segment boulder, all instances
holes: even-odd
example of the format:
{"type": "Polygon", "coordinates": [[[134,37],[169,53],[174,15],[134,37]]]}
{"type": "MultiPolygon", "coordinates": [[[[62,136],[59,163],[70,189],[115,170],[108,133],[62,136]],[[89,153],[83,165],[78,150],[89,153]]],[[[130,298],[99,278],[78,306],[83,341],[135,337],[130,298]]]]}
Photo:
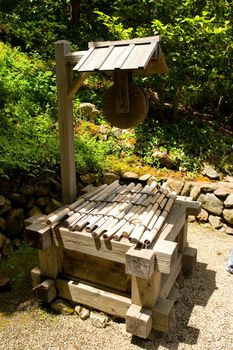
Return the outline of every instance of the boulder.
{"type": "Polygon", "coordinates": [[[35,205],[33,205],[33,206],[28,213],[29,218],[30,217],[36,215],[41,214],[43,213],[41,209],[35,205]]]}
{"type": "Polygon", "coordinates": [[[201,194],[198,199],[202,204],[202,208],[206,210],[210,213],[214,215],[221,215],[223,211],[223,205],[222,201],[218,198],[212,193],[209,193],[205,194],[201,194]]]}
{"type": "Polygon", "coordinates": [[[122,178],[126,180],[136,180],[140,177],[139,176],[136,172],[130,172],[132,171],[128,172],[127,172],[122,175],[122,178]]]}
{"type": "Polygon", "coordinates": [[[215,190],[214,193],[217,197],[221,198],[225,198],[227,197],[229,193],[228,193],[227,189],[225,189],[219,188],[215,190]]]}
{"type": "Polygon", "coordinates": [[[174,166],[174,162],[173,161],[167,153],[159,150],[155,150],[152,154],[152,157],[156,159],[159,163],[161,167],[167,167],[165,168],[170,169],[174,166]]]}
{"type": "Polygon", "coordinates": [[[99,111],[94,104],[86,102],[84,103],[80,103],[80,105],[78,109],[80,113],[82,116],[87,118],[91,120],[95,119],[99,114],[100,113],[99,111]]]}
{"type": "Polygon", "coordinates": [[[104,173],[103,176],[102,181],[104,184],[108,184],[108,185],[114,182],[115,181],[120,179],[121,178],[117,175],[113,173],[104,173]]]}
{"type": "Polygon", "coordinates": [[[80,179],[83,183],[89,185],[87,184],[92,184],[96,182],[98,179],[98,175],[91,173],[87,173],[89,174],[80,175],[80,179]]]}
{"type": "Polygon", "coordinates": [[[141,175],[138,180],[142,182],[146,182],[151,178],[151,174],[143,174],[145,175],[141,175]]]}
{"type": "Polygon", "coordinates": [[[26,185],[22,188],[21,193],[26,197],[30,197],[34,195],[35,190],[33,186],[28,184],[26,185]]]}
{"type": "Polygon", "coordinates": [[[191,190],[190,192],[190,196],[193,200],[197,200],[198,196],[199,197],[201,193],[200,186],[198,186],[194,185],[191,190]]]}
{"type": "Polygon", "coordinates": [[[201,210],[199,214],[197,216],[197,220],[201,222],[207,222],[208,220],[209,215],[207,211],[202,208],[201,209],[201,210]]]}
{"type": "Polygon", "coordinates": [[[0,232],[5,232],[7,225],[6,220],[4,218],[0,217],[0,232]]]}
{"type": "Polygon", "coordinates": [[[210,193],[214,192],[217,188],[217,186],[218,185],[209,183],[205,183],[201,185],[200,188],[201,192],[206,193],[210,193]]]}
{"type": "Polygon", "coordinates": [[[45,197],[49,196],[49,195],[51,191],[51,184],[49,180],[45,180],[43,181],[37,182],[36,187],[36,195],[39,197],[45,197]]]}
{"type": "Polygon", "coordinates": [[[178,194],[180,194],[184,186],[184,182],[179,180],[176,180],[172,178],[168,178],[167,183],[169,187],[172,191],[174,191],[178,194]]]}
{"type": "Polygon", "coordinates": [[[109,319],[108,318],[105,314],[96,312],[97,311],[91,311],[90,316],[90,318],[92,325],[98,328],[105,328],[108,324],[109,319]]]}
{"type": "Polygon", "coordinates": [[[4,244],[5,245],[7,238],[6,236],[1,233],[0,234],[0,249],[3,248],[4,244]]]}
{"type": "Polygon", "coordinates": [[[1,205],[0,206],[0,215],[3,215],[7,213],[11,210],[11,201],[9,199],[4,197],[4,204],[3,201],[2,202],[3,204],[1,205]]]}
{"type": "Polygon", "coordinates": [[[11,282],[10,278],[4,277],[6,278],[0,278],[0,292],[10,292],[11,290],[11,282]]]}
{"type": "Polygon", "coordinates": [[[147,181],[147,185],[151,185],[153,183],[151,182],[157,181],[157,178],[155,176],[151,176],[147,181]]]}
{"type": "Polygon", "coordinates": [[[79,317],[83,320],[85,320],[89,318],[90,316],[90,310],[80,306],[81,305],[77,305],[75,308],[75,311],[79,317]]]}
{"type": "Polygon", "coordinates": [[[192,188],[192,184],[190,182],[186,182],[184,185],[183,190],[182,188],[181,195],[184,196],[189,196],[192,188]]]}
{"type": "Polygon", "coordinates": [[[209,223],[211,224],[212,228],[216,229],[220,229],[223,225],[221,218],[222,217],[210,215],[209,218],[209,223]]]}
{"type": "Polygon", "coordinates": [[[230,193],[224,202],[225,209],[226,208],[233,208],[233,193],[231,193],[231,195],[230,193]]]}
{"type": "Polygon", "coordinates": [[[16,207],[21,207],[25,205],[25,199],[24,195],[23,195],[20,193],[11,193],[9,196],[10,199],[13,206],[16,207]]]}
{"type": "Polygon", "coordinates": [[[24,221],[25,217],[24,214],[24,210],[21,208],[15,208],[17,209],[12,209],[7,217],[7,227],[6,232],[7,230],[7,236],[11,238],[16,236],[23,231],[24,227],[24,221]]]}
{"type": "Polygon", "coordinates": [[[208,177],[208,178],[213,180],[217,180],[219,179],[219,175],[215,169],[209,165],[206,165],[202,172],[202,175],[208,177]]]}
{"type": "Polygon", "coordinates": [[[227,223],[231,224],[232,226],[233,224],[233,209],[224,209],[223,212],[223,216],[227,223]]]}
{"type": "Polygon", "coordinates": [[[0,195],[6,196],[7,197],[12,192],[13,188],[13,183],[9,178],[8,176],[4,175],[3,174],[0,178],[0,195]]]}
{"type": "Polygon", "coordinates": [[[71,315],[74,311],[70,304],[62,299],[58,298],[53,301],[50,306],[52,310],[56,313],[64,315],[64,316],[71,315]]]}
{"type": "Polygon", "coordinates": [[[39,197],[35,202],[36,205],[43,208],[44,207],[48,205],[49,201],[49,197],[39,197]]]}
{"type": "Polygon", "coordinates": [[[9,239],[7,238],[3,247],[2,246],[2,250],[1,250],[3,255],[6,256],[7,256],[13,253],[14,249],[13,242],[9,239]]]}

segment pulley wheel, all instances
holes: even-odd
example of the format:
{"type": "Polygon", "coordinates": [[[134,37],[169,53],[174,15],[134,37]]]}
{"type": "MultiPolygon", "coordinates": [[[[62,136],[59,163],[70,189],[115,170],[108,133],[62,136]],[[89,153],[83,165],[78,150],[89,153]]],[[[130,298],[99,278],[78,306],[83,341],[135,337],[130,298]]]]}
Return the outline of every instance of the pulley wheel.
{"type": "Polygon", "coordinates": [[[132,82],[130,82],[128,86],[129,104],[129,112],[116,112],[115,101],[116,90],[116,86],[114,85],[107,90],[104,96],[103,103],[103,112],[107,121],[113,126],[123,129],[132,128],[142,123],[147,115],[148,111],[148,101],[147,97],[142,89],[132,82]]]}

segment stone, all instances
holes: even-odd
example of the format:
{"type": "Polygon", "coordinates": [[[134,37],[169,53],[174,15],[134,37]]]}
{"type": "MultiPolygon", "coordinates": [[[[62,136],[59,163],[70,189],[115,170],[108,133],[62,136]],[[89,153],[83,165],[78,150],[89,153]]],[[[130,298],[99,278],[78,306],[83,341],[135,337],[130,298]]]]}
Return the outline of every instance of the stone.
{"type": "Polygon", "coordinates": [[[229,194],[227,190],[225,189],[218,188],[220,189],[216,189],[214,192],[215,195],[220,198],[226,198],[228,195],[229,194]]]}
{"type": "Polygon", "coordinates": [[[210,213],[216,215],[221,215],[223,211],[223,205],[222,201],[218,198],[212,193],[209,193],[205,194],[201,194],[198,199],[202,204],[202,208],[206,210],[210,213]]]}
{"type": "Polygon", "coordinates": [[[231,183],[233,183],[233,176],[227,175],[224,179],[224,181],[231,183]]]}
{"type": "Polygon", "coordinates": [[[25,205],[25,197],[20,193],[11,193],[9,196],[10,199],[13,206],[16,207],[21,207],[25,205]]]}
{"type": "Polygon", "coordinates": [[[221,218],[222,217],[217,216],[209,215],[209,223],[211,224],[212,228],[216,229],[220,229],[223,225],[221,218]]]}
{"type": "Polygon", "coordinates": [[[233,235],[233,227],[230,227],[226,225],[225,228],[225,230],[226,234],[231,235],[233,235]]]}
{"type": "Polygon", "coordinates": [[[233,208],[233,193],[231,193],[231,195],[230,193],[224,202],[225,209],[226,208],[233,208]]]}
{"type": "Polygon", "coordinates": [[[50,199],[50,200],[48,204],[44,210],[45,214],[48,214],[58,209],[62,206],[62,203],[54,198],[50,199]]]}
{"type": "Polygon", "coordinates": [[[59,182],[55,179],[54,178],[50,178],[50,182],[53,190],[57,192],[60,192],[62,190],[60,182],[59,182]]]}
{"type": "Polygon", "coordinates": [[[179,195],[181,192],[184,186],[184,182],[179,180],[176,180],[172,178],[168,178],[167,183],[169,187],[172,191],[174,191],[179,195]]]}
{"type": "Polygon", "coordinates": [[[174,166],[174,162],[173,161],[167,153],[159,150],[155,150],[152,154],[152,157],[158,160],[159,163],[161,167],[167,167],[165,168],[170,169],[174,166]]]}
{"type": "Polygon", "coordinates": [[[11,193],[13,188],[13,184],[11,180],[10,180],[8,176],[4,176],[4,175],[0,177],[0,195],[2,195],[6,197],[11,193]]]}
{"type": "Polygon", "coordinates": [[[232,226],[233,224],[233,209],[224,209],[223,212],[223,216],[227,223],[231,224],[232,226]]]}
{"type": "Polygon", "coordinates": [[[209,215],[207,211],[202,208],[201,209],[201,210],[199,214],[197,216],[197,220],[201,222],[206,222],[208,221],[208,217],[209,215]]]}
{"type": "Polygon", "coordinates": [[[142,182],[146,182],[150,179],[152,175],[150,174],[143,174],[145,175],[141,175],[138,180],[142,182]]]}
{"type": "Polygon", "coordinates": [[[25,208],[30,209],[32,208],[35,202],[35,198],[33,197],[29,197],[29,199],[28,197],[25,205],[25,208]]]}
{"type": "Polygon", "coordinates": [[[11,290],[11,282],[10,278],[0,278],[0,292],[10,292],[11,290]]]}
{"type": "Polygon", "coordinates": [[[187,222],[195,222],[196,220],[196,216],[190,215],[189,215],[187,220],[189,221],[187,222]]]}
{"type": "Polygon", "coordinates": [[[105,314],[96,312],[97,311],[91,311],[90,316],[91,324],[97,328],[105,328],[108,324],[108,318],[105,314]]]}
{"type": "Polygon", "coordinates": [[[217,185],[206,183],[205,183],[201,185],[200,188],[201,192],[206,193],[210,193],[214,192],[217,188],[217,185]]]}
{"type": "Polygon", "coordinates": [[[86,309],[87,308],[82,307],[79,305],[78,304],[75,308],[75,311],[78,316],[83,320],[85,320],[89,318],[90,316],[90,310],[86,309]]]}
{"type": "Polygon", "coordinates": [[[151,185],[155,180],[157,183],[157,178],[155,176],[151,176],[147,181],[147,185],[151,185]]]}
{"type": "Polygon", "coordinates": [[[11,209],[11,201],[7,198],[6,197],[3,205],[4,206],[0,206],[0,215],[4,215],[10,211],[11,209]]]}
{"type": "Polygon", "coordinates": [[[209,165],[206,165],[202,172],[202,175],[208,177],[210,179],[214,180],[218,180],[220,178],[219,175],[215,169],[209,165]]]}
{"type": "Polygon", "coordinates": [[[198,186],[194,185],[191,190],[190,192],[190,196],[193,200],[197,200],[198,196],[199,197],[201,193],[200,186],[198,186]]]}
{"type": "Polygon", "coordinates": [[[0,232],[5,232],[7,225],[6,220],[4,218],[0,217],[0,232]]]}
{"type": "Polygon", "coordinates": [[[80,103],[80,105],[78,109],[80,113],[82,116],[87,118],[91,120],[95,119],[99,114],[100,113],[94,104],[86,102],[84,103],[80,103]]]}
{"type": "Polygon", "coordinates": [[[5,196],[1,195],[0,196],[0,207],[3,207],[5,203],[6,199],[5,196]]]}
{"type": "Polygon", "coordinates": [[[26,185],[22,188],[21,193],[26,197],[32,197],[34,194],[35,190],[33,186],[28,184],[26,185]]]}
{"type": "Polygon", "coordinates": [[[51,191],[51,184],[49,180],[45,180],[43,181],[37,182],[36,187],[36,195],[39,197],[45,197],[49,196],[49,195],[51,191]]]}
{"type": "Polygon", "coordinates": [[[14,247],[18,249],[19,249],[22,244],[22,240],[18,238],[15,239],[14,238],[12,242],[14,247]]]}
{"type": "Polygon", "coordinates": [[[74,312],[74,311],[70,304],[62,299],[58,298],[53,301],[50,306],[53,311],[59,314],[61,314],[65,316],[70,315],[74,312]]]}
{"type": "Polygon", "coordinates": [[[104,184],[108,184],[108,185],[112,183],[117,180],[120,180],[120,177],[117,175],[113,173],[104,173],[103,176],[102,181],[104,184]]]}
{"type": "Polygon", "coordinates": [[[41,209],[35,205],[33,205],[33,206],[28,213],[29,218],[30,217],[36,215],[41,214],[43,213],[41,209]]]}
{"type": "Polygon", "coordinates": [[[126,180],[138,180],[139,176],[136,172],[133,172],[129,171],[131,172],[127,172],[122,175],[122,178],[126,180]]]}
{"type": "Polygon", "coordinates": [[[3,248],[4,244],[5,245],[7,237],[1,233],[0,234],[0,249],[3,248]]]}
{"type": "Polygon", "coordinates": [[[181,195],[184,196],[189,196],[192,188],[192,184],[190,182],[186,182],[184,185],[183,190],[182,188],[181,195]]]}
{"type": "Polygon", "coordinates": [[[7,220],[7,226],[6,230],[7,232],[7,236],[11,238],[16,236],[23,231],[24,227],[24,218],[25,220],[24,210],[21,208],[15,208],[13,209],[12,209],[7,217],[6,222],[7,220]]]}
{"type": "Polygon", "coordinates": [[[48,205],[49,201],[49,197],[39,197],[35,202],[36,205],[43,208],[44,207],[48,205]]]}
{"type": "Polygon", "coordinates": [[[2,248],[2,253],[4,256],[8,256],[13,253],[14,249],[13,242],[9,239],[7,238],[3,247],[2,248]]]}
{"type": "Polygon", "coordinates": [[[89,185],[87,184],[92,184],[96,182],[98,180],[98,176],[97,175],[92,173],[87,173],[89,174],[80,175],[80,179],[83,183],[89,185]]]}

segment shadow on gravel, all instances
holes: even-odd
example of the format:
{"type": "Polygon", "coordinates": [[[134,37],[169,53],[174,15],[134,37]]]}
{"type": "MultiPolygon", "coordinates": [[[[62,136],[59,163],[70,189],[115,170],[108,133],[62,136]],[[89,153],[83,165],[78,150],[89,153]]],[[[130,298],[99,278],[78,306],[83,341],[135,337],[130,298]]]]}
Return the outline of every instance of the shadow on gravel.
{"type": "Polygon", "coordinates": [[[189,322],[191,314],[195,306],[199,306],[203,307],[207,305],[209,299],[216,289],[216,281],[215,283],[216,272],[208,269],[206,264],[197,262],[194,270],[192,276],[190,275],[180,276],[176,284],[178,299],[175,305],[175,317],[171,324],[169,332],[168,334],[152,331],[148,340],[144,340],[137,337],[133,337],[131,343],[141,347],[142,349],[155,350],[160,346],[162,346],[170,350],[178,349],[179,344],[182,343],[192,345],[196,344],[200,333],[200,329],[190,326],[189,322]]]}

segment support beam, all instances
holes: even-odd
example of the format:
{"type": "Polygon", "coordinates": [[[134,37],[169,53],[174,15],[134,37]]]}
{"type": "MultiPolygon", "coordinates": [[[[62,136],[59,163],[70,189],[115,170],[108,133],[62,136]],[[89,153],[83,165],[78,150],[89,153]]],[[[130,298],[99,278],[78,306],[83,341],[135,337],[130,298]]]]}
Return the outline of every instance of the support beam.
{"type": "Polygon", "coordinates": [[[72,113],[73,111],[73,106],[72,97],[68,97],[67,94],[72,82],[72,65],[66,62],[66,56],[70,51],[70,47],[68,42],[62,40],[55,43],[56,71],[57,88],[58,108],[58,113],[60,137],[61,172],[62,192],[63,200],[64,204],[73,202],[76,198],[76,180],[75,161],[74,142],[73,119],[72,113]]]}
{"type": "Polygon", "coordinates": [[[68,89],[68,90],[67,94],[68,98],[72,98],[74,95],[79,89],[87,77],[88,77],[89,73],[83,72],[85,73],[79,73],[79,74],[76,78],[72,83],[68,89]]]}

